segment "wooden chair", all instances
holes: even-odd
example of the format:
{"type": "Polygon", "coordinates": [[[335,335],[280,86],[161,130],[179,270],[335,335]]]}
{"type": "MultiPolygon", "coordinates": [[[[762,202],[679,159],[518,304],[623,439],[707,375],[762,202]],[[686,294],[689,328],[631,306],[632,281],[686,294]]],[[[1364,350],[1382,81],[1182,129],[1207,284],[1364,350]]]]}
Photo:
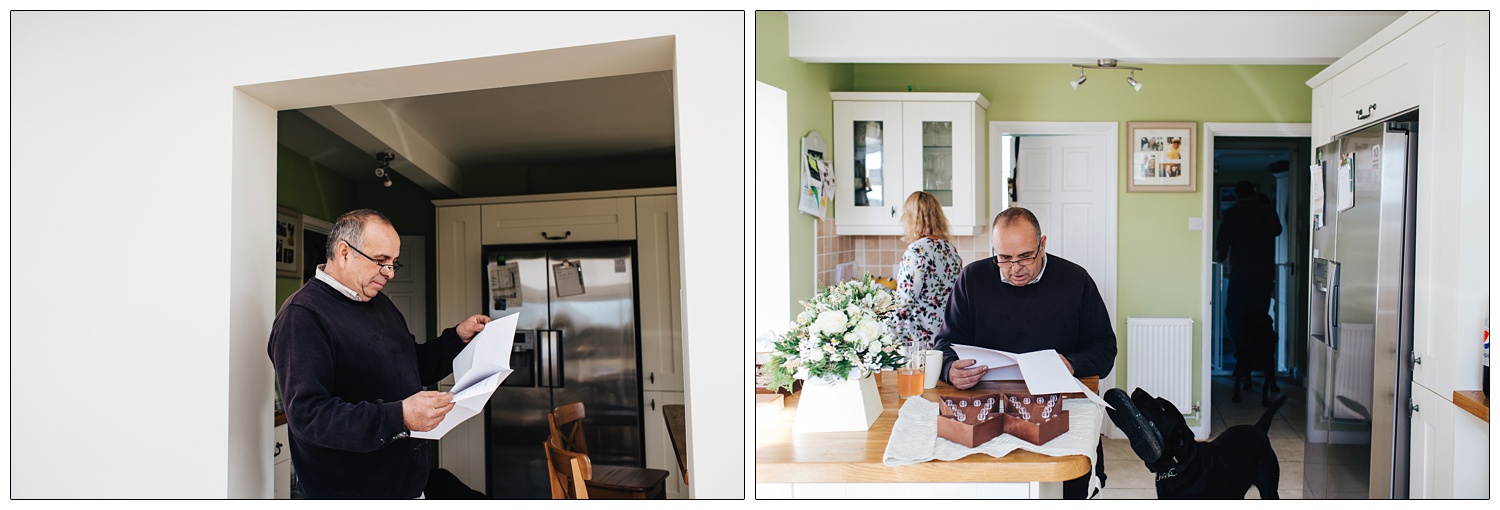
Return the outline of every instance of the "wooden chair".
{"type": "Polygon", "coordinates": [[[587,455],[567,451],[556,447],[549,441],[544,441],[543,445],[547,464],[552,499],[589,499],[588,490],[585,482],[591,475],[592,468],[591,463],[587,455]]]}
{"type": "MultiPolygon", "coordinates": [[[[591,465],[591,473],[584,477],[586,487],[594,499],[665,499],[665,479],[671,474],[665,470],[627,466],[591,465]]],[[[586,414],[582,402],[576,402],[557,407],[548,415],[549,433],[548,446],[584,455],[588,454],[582,423],[586,414]]]]}

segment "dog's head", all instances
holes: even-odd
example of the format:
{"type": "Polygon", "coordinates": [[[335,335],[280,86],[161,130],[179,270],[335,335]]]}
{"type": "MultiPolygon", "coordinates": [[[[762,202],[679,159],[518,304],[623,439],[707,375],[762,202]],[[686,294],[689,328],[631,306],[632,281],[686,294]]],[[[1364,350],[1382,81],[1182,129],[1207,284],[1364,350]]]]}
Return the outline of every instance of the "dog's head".
{"type": "Polygon", "coordinates": [[[1161,435],[1163,451],[1162,461],[1169,461],[1186,453],[1196,444],[1193,433],[1180,412],[1169,400],[1151,395],[1143,389],[1136,388],[1131,395],[1131,400],[1141,413],[1154,424],[1161,435]]]}

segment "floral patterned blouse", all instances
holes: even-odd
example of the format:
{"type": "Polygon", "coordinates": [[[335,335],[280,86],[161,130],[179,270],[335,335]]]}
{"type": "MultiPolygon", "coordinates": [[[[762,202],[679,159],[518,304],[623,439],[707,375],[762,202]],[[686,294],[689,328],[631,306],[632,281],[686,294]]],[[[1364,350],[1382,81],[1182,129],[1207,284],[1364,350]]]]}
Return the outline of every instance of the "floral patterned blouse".
{"type": "Polygon", "coordinates": [[[942,326],[950,293],[963,264],[955,246],[951,242],[927,238],[922,238],[911,243],[903,255],[897,280],[896,295],[897,310],[895,332],[905,345],[915,339],[925,341],[930,349],[932,339],[942,326]]]}

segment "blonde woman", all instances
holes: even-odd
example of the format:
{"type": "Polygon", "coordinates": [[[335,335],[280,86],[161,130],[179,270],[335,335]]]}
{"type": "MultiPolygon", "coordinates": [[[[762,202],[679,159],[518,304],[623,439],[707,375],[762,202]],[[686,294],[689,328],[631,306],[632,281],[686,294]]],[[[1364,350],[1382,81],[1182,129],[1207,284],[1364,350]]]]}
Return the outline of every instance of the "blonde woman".
{"type": "Polygon", "coordinates": [[[902,241],[910,243],[902,258],[897,280],[896,297],[897,310],[896,332],[906,345],[918,340],[930,348],[934,336],[942,326],[950,292],[963,264],[957,249],[948,239],[948,223],[938,200],[929,193],[918,191],[911,194],[905,202],[901,219],[903,230],[902,241]]]}

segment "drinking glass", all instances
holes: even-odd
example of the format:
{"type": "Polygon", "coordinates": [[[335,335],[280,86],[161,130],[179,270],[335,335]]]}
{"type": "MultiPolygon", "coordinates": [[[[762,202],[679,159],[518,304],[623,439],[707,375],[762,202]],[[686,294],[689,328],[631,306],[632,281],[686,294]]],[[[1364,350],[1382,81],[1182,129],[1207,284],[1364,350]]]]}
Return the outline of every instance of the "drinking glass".
{"type": "Polygon", "coordinates": [[[904,347],[905,363],[897,369],[898,381],[898,394],[902,397],[909,397],[918,395],[922,393],[926,377],[925,371],[926,365],[926,357],[924,352],[927,346],[925,341],[913,341],[904,347]]]}

